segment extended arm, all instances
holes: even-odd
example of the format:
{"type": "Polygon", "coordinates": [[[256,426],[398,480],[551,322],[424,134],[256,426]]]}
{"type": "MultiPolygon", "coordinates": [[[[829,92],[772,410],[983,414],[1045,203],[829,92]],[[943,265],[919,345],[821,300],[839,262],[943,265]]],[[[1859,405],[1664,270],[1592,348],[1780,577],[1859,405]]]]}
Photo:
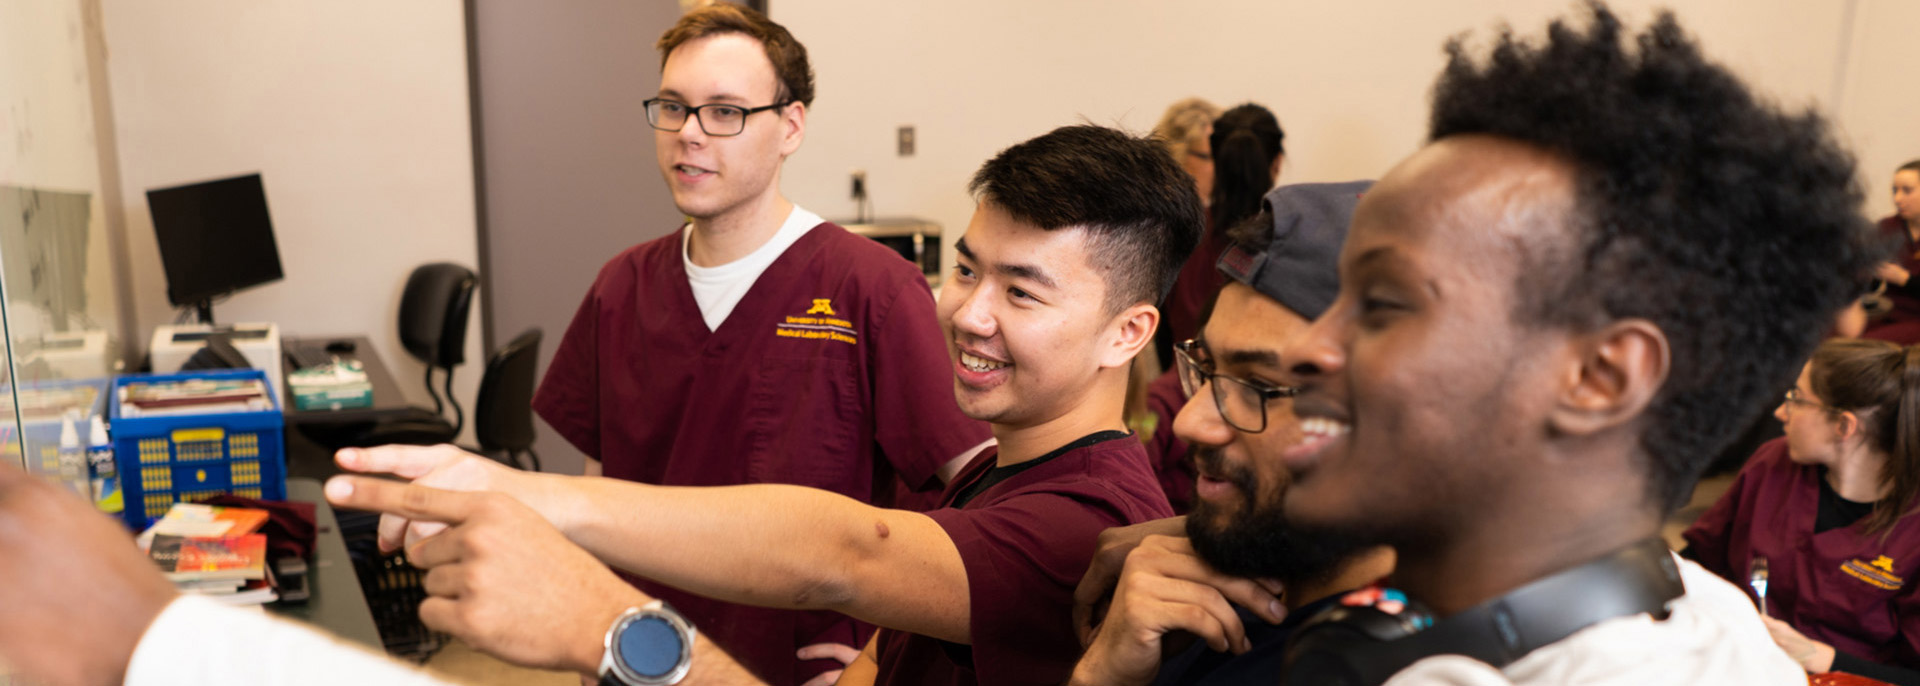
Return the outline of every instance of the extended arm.
{"type": "Polygon", "coordinates": [[[611,565],[708,597],[757,606],[833,610],[882,626],[963,643],[968,643],[968,581],[958,550],[940,526],[924,514],[877,508],[828,491],[785,485],[755,485],[709,488],[660,487],[606,479],[569,479],[555,486],[566,495],[553,501],[551,517],[571,539],[611,565]]]}
{"type": "MultiPolygon", "coordinates": [[[[366,451],[342,451],[339,463],[353,471],[392,473],[431,487],[504,492],[534,509],[573,540],[608,564],[699,594],[733,602],[779,608],[834,610],[881,626],[962,643],[970,642],[968,579],[957,548],[938,523],[919,513],[876,508],[830,492],[794,486],[760,485],[701,488],[660,487],[608,479],[532,474],[514,471],[449,447],[415,448],[394,446],[366,451]]],[[[431,533],[432,529],[405,532],[406,517],[382,521],[383,546],[431,533]]]]}
{"type": "MultiPolygon", "coordinates": [[[[605,652],[604,637],[616,618],[628,608],[646,605],[653,599],[624,582],[520,502],[499,493],[460,493],[358,477],[339,477],[327,483],[327,498],[340,507],[395,513],[411,519],[447,524],[442,531],[409,547],[409,560],[428,571],[422,585],[430,597],[421,604],[420,617],[429,627],[453,634],[482,650],[515,664],[595,675],[605,652]]],[[[686,686],[756,686],[763,684],[705,636],[696,636],[686,686]]]]}

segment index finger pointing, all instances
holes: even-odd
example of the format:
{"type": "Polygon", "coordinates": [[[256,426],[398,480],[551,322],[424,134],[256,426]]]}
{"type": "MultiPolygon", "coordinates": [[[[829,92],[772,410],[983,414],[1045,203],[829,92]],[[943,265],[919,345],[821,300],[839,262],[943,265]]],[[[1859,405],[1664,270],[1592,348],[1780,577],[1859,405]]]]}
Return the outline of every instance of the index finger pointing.
{"type": "Polygon", "coordinates": [[[408,479],[416,479],[426,475],[441,465],[465,453],[444,445],[432,446],[386,445],[369,448],[345,448],[336,452],[335,460],[338,465],[347,470],[364,473],[388,473],[408,479]]]}
{"type": "Polygon", "coordinates": [[[457,524],[466,520],[473,509],[477,500],[486,494],[450,491],[368,477],[342,475],[331,478],[325,486],[325,493],[330,503],[337,507],[378,512],[400,516],[408,519],[457,524]]]}

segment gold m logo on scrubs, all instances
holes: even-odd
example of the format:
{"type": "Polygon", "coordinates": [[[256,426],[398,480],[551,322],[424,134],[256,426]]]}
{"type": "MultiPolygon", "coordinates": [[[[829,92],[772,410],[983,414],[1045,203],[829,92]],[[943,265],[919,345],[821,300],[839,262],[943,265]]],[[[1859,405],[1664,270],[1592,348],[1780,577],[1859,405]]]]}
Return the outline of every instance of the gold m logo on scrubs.
{"type": "Polygon", "coordinates": [[[1893,572],[1893,559],[1883,555],[1870,562],[1858,560],[1850,560],[1842,564],[1841,570],[1848,575],[1881,589],[1888,590],[1897,590],[1902,587],[1904,580],[1893,572]]]}
{"type": "Polygon", "coordinates": [[[782,322],[776,324],[777,337],[836,341],[851,345],[858,345],[858,332],[854,329],[851,321],[837,318],[829,299],[812,299],[813,306],[800,316],[786,316],[782,322]]]}

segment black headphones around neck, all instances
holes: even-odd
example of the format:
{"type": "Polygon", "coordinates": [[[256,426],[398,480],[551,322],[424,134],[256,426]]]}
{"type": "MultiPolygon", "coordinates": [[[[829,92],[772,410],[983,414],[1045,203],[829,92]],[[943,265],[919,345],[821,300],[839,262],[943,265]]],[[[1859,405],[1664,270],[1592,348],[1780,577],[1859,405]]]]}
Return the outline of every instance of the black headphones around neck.
{"type": "Polygon", "coordinates": [[[1429,610],[1394,590],[1372,589],[1358,591],[1303,623],[1288,640],[1283,683],[1305,686],[1375,686],[1420,659],[1433,655],[1458,654],[1501,668],[1538,649],[1601,621],[1645,612],[1663,621],[1668,615],[1667,604],[1685,593],[1674,559],[1662,539],[1650,538],[1594,561],[1548,576],[1450,617],[1436,619],[1429,610]]]}

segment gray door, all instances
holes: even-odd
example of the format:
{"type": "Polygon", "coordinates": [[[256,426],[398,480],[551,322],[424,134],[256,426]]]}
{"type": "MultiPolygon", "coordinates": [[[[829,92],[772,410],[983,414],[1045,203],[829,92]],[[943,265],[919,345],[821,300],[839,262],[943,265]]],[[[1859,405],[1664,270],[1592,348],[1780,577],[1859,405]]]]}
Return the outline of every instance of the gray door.
{"type": "MultiPolygon", "coordinates": [[[[482,219],[480,240],[486,348],[490,351],[526,328],[538,326],[545,331],[539,367],[542,376],[558,342],[601,265],[623,249],[674,230],[680,219],[656,167],[652,133],[645,121],[642,102],[657,92],[660,62],[653,43],[679,17],[679,4],[670,0],[568,0],[557,2],[526,2],[519,0],[467,0],[482,219]]],[[[540,421],[536,448],[549,472],[578,473],[584,456],[540,421]]]]}

